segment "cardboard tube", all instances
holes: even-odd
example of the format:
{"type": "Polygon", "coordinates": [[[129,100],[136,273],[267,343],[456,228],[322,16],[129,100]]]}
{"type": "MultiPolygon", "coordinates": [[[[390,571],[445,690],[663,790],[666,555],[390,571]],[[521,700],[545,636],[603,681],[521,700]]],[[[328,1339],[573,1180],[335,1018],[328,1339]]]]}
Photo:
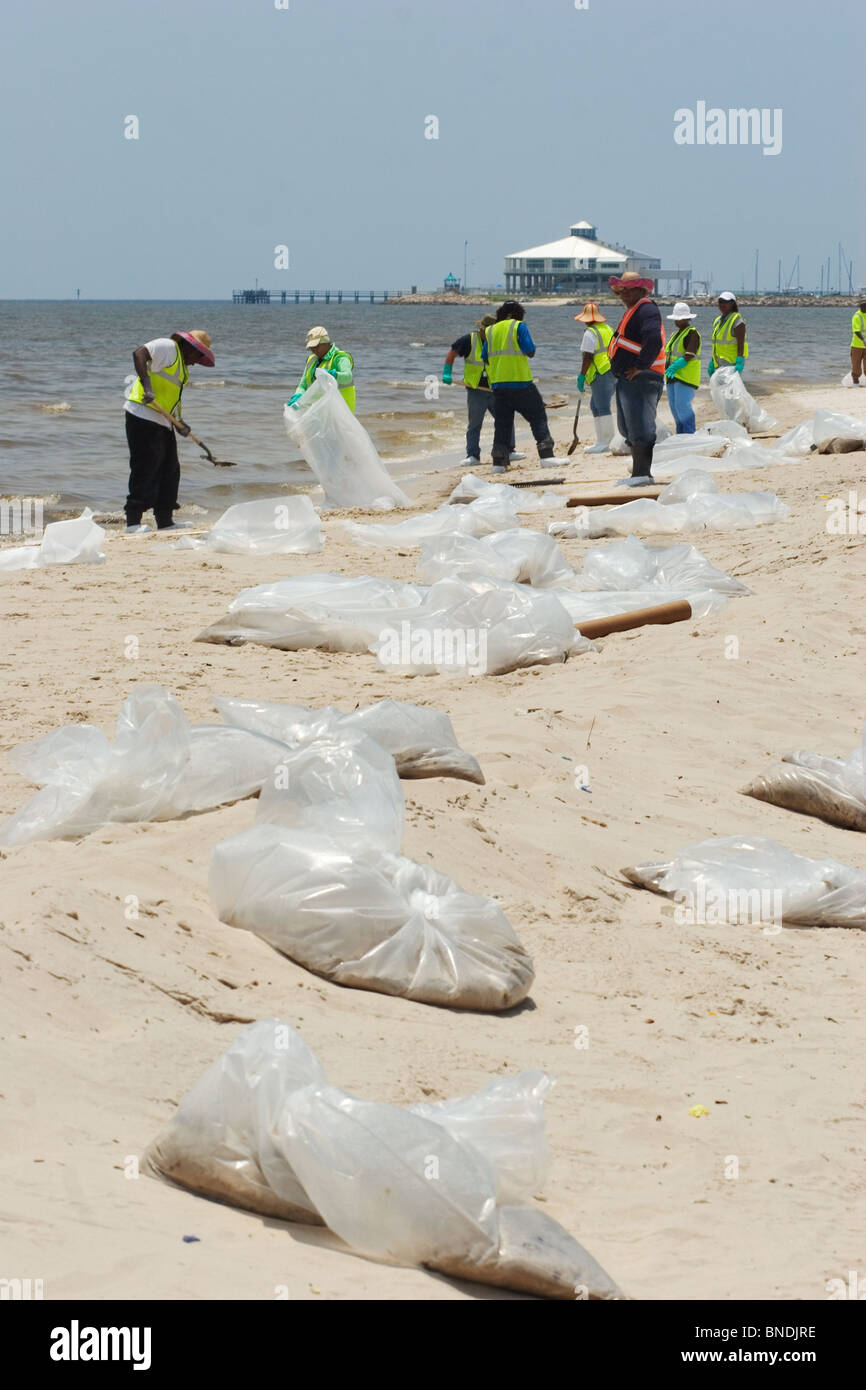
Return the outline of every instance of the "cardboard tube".
{"type": "Polygon", "coordinates": [[[654,606],[625,612],[607,617],[588,620],[575,624],[579,632],[587,638],[601,637],[612,633],[635,629],[645,625],[668,624],[691,619],[692,611],[689,602],[685,600],[677,600],[654,606]]]}
{"type": "Polygon", "coordinates": [[[640,498],[657,499],[663,489],[659,486],[649,486],[639,489],[618,489],[612,492],[591,494],[568,498],[566,505],[570,508],[585,506],[605,506],[622,504],[640,498]]]}

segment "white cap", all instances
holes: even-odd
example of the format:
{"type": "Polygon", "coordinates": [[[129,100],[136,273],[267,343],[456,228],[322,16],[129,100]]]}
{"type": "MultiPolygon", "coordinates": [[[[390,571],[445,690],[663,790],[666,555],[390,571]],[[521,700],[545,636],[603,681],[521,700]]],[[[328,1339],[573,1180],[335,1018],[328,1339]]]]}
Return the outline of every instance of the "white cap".
{"type": "Polygon", "coordinates": [[[679,301],[674,304],[672,313],[666,317],[670,320],[678,320],[693,319],[698,316],[691,312],[688,303],[679,301]]]}
{"type": "Polygon", "coordinates": [[[722,300],[732,301],[736,302],[736,296],[733,292],[726,291],[719,294],[718,298],[722,300]]]}
{"type": "Polygon", "coordinates": [[[329,344],[331,340],[326,328],[320,325],[313,327],[308,331],[305,344],[308,349],[323,344],[329,344]]]}

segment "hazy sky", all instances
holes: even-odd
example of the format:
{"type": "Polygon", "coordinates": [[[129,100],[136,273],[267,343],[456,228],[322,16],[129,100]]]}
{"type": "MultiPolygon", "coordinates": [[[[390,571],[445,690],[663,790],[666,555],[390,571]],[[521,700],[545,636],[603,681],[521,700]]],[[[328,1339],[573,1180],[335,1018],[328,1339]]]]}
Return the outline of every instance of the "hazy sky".
{"type": "Polygon", "coordinates": [[[689,0],[590,0],[583,10],[572,0],[288,0],[288,9],[260,0],[5,0],[0,70],[4,212],[0,226],[0,297],[115,298],[220,298],[256,280],[271,289],[430,287],[463,270],[464,240],[470,241],[471,284],[501,283],[504,254],[563,236],[571,222],[586,217],[608,238],[712,276],[716,289],[753,283],[755,249],[760,249],[760,285],[775,287],[780,257],[785,281],[799,252],[801,284],[811,288],[829,254],[836,284],[838,241],[854,261],[854,284],[866,284],[862,103],[866,10],[857,0],[689,0]],[[760,145],[677,145],[673,113],[701,102],[709,108],[756,107],[782,111],[782,151],[765,156],[760,145]],[[289,246],[289,270],[273,267],[277,245],[289,246]],[[139,140],[123,136],[127,116],[139,118],[139,140]],[[429,115],[438,118],[438,139],[425,138],[429,115]]]}

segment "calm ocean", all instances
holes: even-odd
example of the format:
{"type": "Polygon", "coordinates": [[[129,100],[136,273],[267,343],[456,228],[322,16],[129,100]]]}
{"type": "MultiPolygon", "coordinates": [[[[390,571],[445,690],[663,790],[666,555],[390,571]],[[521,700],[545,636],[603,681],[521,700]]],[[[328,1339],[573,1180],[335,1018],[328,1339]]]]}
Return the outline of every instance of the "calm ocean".
{"type": "MultiPolygon", "coordinates": [[[[181,502],[214,511],[238,501],[269,495],[284,486],[308,487],[312,475],[288,444],[281,412],[303,369],[305,330],[323,322],[337,343],[354,355],[359,417],[394,474],[405,477],[462,458],[465,407],[463,387],[439,387],[438,399],[425,399],[425,377],[439,378],[446,349],[486,311],[478,306],[235,305],[227,302],[0,301],[0,460],[3,465],[0,496],[44,496],[63,512],[87,503],[99,510],[117,510],[125,498],[128,462],[122,415],[125,377],[132,372],[131,352],[142,342],[182,328],[205,328],[213,338],[216,368],[194,370],[184,398],[184,418],[217,456],[238,462],[231,474],[212,468],[193,445],[180,441],[182,467],[181,502]]],[[[837,386],[847,368],[851,308],[747,309],[750,347],[747,382],[756,396],[787,382],[837,386]]],[[[576,396],[575,379],[579,361],[577,308],[541,304],[527,309],[527,321],[538,348],[533,371],[543,393],[576,396]]],[[[698,309],[697,325],[707,341],[714,309],[698,309]]],[[[490,427],[486,425],[482,443],[488,452],[490,427]]]]}

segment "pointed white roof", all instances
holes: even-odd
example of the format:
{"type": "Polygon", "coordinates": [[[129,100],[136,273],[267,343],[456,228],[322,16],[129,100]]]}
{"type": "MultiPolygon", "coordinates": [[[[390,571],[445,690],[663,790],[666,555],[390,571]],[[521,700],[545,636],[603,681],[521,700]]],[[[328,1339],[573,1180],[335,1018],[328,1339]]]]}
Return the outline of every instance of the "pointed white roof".
{"type": "Polygon", "coordinates": [[[581,236],[568,236],[558,241],[508,254],[508,258],[535,258],[539,259],[556,258],[582,259],[596,257],[610,261],[625,262],[628,258],[627,254],[581,236]]]}

